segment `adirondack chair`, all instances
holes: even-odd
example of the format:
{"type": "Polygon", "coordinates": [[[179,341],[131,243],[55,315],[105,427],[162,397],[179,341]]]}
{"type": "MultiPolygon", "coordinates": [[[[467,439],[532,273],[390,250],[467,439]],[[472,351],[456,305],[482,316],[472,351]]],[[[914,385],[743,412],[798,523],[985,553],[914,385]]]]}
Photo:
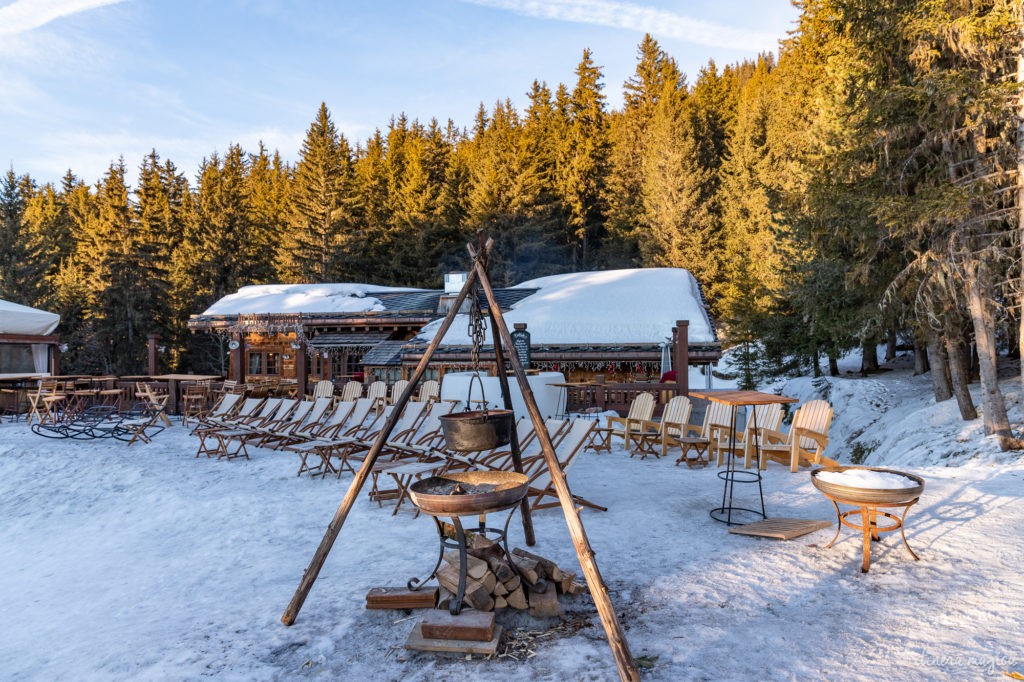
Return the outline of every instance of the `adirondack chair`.
{"type": "Polygon", "coordinates": [[[730,437],[730,431],[728,427],[717,428],[715,432],[717,437],[716,447],[718,467],[723,464],[725,456],[731,449],[737,455],[742,452],[744,456],[744,467],[749,469],[759,444],[758,439],[754,437],[755,425],[760,435],[765,430],[776,431],[780,428],[783,417],[782,405],[778,403],[761,405],[752,406],[753,411],[748,414],[746,425],[742,432],[738,432],[736,436],[737,440],[733,447],[729,441],[730,437]]]}
{"type": "Polygon", "coordinates": [[[688,466],[692,466],[708,464],[712,455],[716,454],[718,438],[716,431],[729,428],[732,416],[732,411],[729,405],[709,401],[703,423],[700,427],[690,424],[686,425],[686,435],[681,437],[665,436],[667,442],[680,446],[682,451],[680,457],[676,460],[676,465],[686,462],[688,466]],[[697,453],[695,460],[687,457],[691,450],[697,453]]]}
{"type": "Polygon", "coordinates": [[[326,379],[318,381],[314,388],[312,396],[315,398],[332,397],[334,393],[334,385],[332,381],[326,379]]]}
{"type": "Polygon", "coordinates": [[[440,394],[440,385],[438,381],[434,380],[428,380],[421,383],[418,398],[421,401],[438,401],[440,394]]]}
{"type": "Polygon", "coordinates": [[[358,400],[361,396],[363,387],[362,383],[357,381],[348,381],[342,389],[341,400],[345,402],[354,401],[358,400]]]}
{"type": "Polygon", "coordinates": [[[409,381],[405,380],[398,380],[391,386],[389,396],[389,402],[392,404],[396,403],[399,398],[409,385],[409,381]]]}
{"type": "Polygon", "coordinates": [[[659,422],[647,421],[641,424],[642,435],[637,444],[639,449],[630,451],[631,457],[639,453],[642,459],[651,454],[656,457],[665,456],[672,443],[671,439],[677,439],[684,436],[692,408],[692,404],[688,396],[674,396],[669,400],[664,409],[659,422]]]}
{"type": "Polygon", "coordinates": [[[768,459],[789,463],[791,472],[797,472],[800,465],[814,465],[838,466],[837,462],[822,455],[829,442],[827,434],[834,414],[832,407],[824,400],[813,400],[802,405],[796,412],[789,432],[784,434],[777,431],[764,429],[762,435],[760,468],[765,470],[768,459]]]}
{"type": "Polygon", "coordinates": [[[612,438],[617,436],[622,438],[627,449],[642,441],[643,435],[642,423],[652,421],[655,404],[655,396],[651,393],[645,392],[637,395],[632,402],[626,417],[608,417],[606,427],[596,427],[593,432],[601,438],[594,437],[592,447],[596,450],[610,451],[612,438]]]}
{"type": "Polygon", "coordinates": [[[366,397],[375,401],[375,407],[378,411],[387,403],[387,384],[383,381],[375,381],[366,388],[366,397]]]}

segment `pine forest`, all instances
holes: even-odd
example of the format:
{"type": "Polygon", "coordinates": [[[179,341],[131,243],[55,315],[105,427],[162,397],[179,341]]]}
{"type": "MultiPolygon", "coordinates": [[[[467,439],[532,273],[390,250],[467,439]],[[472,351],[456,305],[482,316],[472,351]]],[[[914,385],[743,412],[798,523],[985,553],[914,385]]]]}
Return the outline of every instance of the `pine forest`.
{"type": "Polygon", "coordinates": [[[836,373],[840,355],[861,348],[864,372],[877,369],[876,346],[913,345],[919,372],[931,372],[936,399],[955,399],[965,420],[977,415],[966,385],[980,379],[986,430],[1015,447],[998,382],[997,358],[1020,357],[1024,188],[1024,17],[1016,0],[799,0],[800,19],[777,53],[726,66],[709,62],[696,74],[685,74],[651,35],[638,44],[634,74],[622,85],[622,108],[609,108],[599,56],[584,48],[572,83],[532,82],[522,111],[509,100],[482,106],[467,125],[395,115],[366,140],[350,140],[338,132],[326,104],[314,113],[295,163],[285,163],[279,151],[231,145],[206,157],[193,176],[154,150],[140,160],[117,159],[94,185],[68,171],[59,184],[41,184],[11,167],[0,179],[0,298],[60,313],[65,371],[134,374],[144,367],[148,333],[165,338],[169,368],[196,371],[219,367],[211,339],[187,333],[186,320],[243,285],[269,283],[357,282],[439,288],[443,273],[467,267],[465,245],[481,227],[497,241],[491,276],[500,286],[561,272],[628,267],[682,267],[701,283],[724,344],[737,350],[746,386],[768,373],[797,369],[836,373]]]}

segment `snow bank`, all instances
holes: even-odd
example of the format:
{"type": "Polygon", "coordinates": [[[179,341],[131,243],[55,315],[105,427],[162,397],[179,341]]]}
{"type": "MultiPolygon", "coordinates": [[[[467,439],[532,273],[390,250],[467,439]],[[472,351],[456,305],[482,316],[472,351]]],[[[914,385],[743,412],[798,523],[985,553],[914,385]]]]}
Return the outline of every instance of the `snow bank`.
{"type": "Polygon", "coordinates": [[[894,489],[913,488],[919,485],[916,481],[906,476],[899,474],[862,469],[850,469],[843,471],[822,471],[817,474],[818,479],[826,482],[850,487],[868,489],[894,489]]]}

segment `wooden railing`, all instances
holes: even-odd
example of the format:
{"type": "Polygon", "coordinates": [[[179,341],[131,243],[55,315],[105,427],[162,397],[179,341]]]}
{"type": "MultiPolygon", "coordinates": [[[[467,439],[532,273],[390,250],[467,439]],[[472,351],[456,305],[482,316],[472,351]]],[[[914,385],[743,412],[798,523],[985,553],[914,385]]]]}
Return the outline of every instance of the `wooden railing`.
{"type": "Polygon", "coordinates": [[[654,393],[656,400],[655,414],[659,415],[665,404],[677,393],[677,384],[670,383],[633,382],[635,383],[610,383],[571,387],[567,388],[567,412],[581,412],[587,410],[600,411],[613,410],[622,414],[626,414],[635,397],[642,392],[654,393]]]}

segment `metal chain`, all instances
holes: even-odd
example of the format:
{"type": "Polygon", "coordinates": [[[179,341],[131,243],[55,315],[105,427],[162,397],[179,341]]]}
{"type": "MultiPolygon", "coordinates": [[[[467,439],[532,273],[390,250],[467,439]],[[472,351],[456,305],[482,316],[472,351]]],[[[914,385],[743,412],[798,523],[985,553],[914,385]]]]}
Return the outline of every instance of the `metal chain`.
{"type": "Polygon", "coordinates": [[[467,333],[472,341],[472,345],[470,353],[473,371],[479,371],[479,354],[486,338],[486,334],[487,324],[480,310],[478,295],[478,290],[475,285],[470,293],[471,303],[467,333]]]}

